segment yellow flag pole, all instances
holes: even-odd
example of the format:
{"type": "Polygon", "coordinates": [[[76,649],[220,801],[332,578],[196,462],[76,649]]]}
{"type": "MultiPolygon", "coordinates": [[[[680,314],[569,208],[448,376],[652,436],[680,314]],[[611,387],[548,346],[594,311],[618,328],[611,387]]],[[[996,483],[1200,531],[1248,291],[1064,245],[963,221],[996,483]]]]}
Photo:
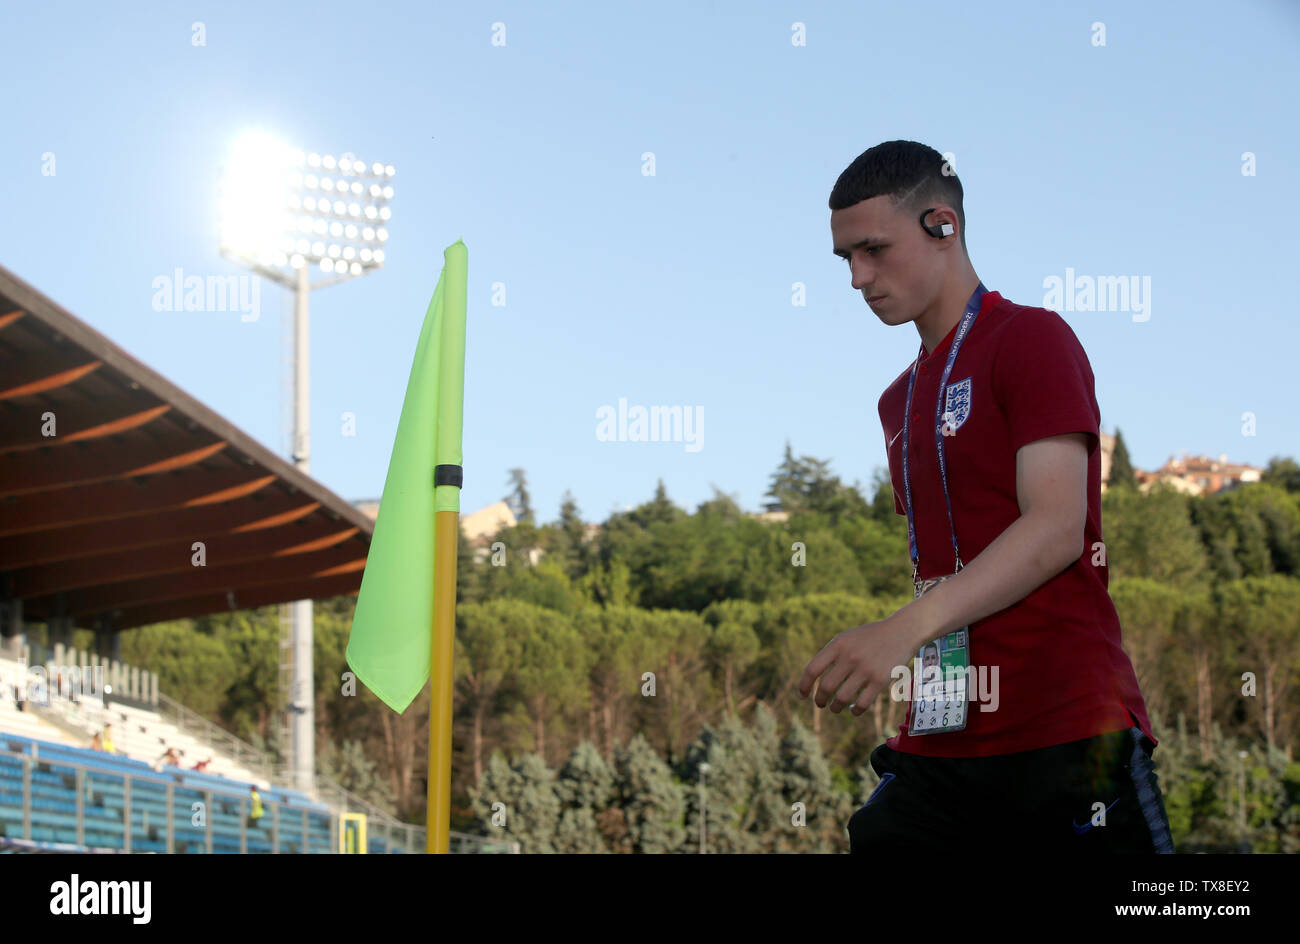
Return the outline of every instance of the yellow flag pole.
{"type": "Polygon", "coordinates": [[[436,511],[435,515],[434,596],[431,655],[431,692],[427,798],[426,853],[449,854],[454,642],[459,515],[457,511],[436,511]]]}

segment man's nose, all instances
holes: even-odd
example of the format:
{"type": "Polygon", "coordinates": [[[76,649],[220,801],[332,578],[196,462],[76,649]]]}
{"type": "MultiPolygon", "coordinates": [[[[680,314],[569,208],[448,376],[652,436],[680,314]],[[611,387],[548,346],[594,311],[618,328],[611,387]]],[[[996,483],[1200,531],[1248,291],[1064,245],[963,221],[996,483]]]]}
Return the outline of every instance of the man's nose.
{"type": "Polygon", "coordinates": [[[852,266],[852,285],[855,290],[864,290],[874,282],[874,276],[870,266],[865,263],[854,262],[852,266]]]}

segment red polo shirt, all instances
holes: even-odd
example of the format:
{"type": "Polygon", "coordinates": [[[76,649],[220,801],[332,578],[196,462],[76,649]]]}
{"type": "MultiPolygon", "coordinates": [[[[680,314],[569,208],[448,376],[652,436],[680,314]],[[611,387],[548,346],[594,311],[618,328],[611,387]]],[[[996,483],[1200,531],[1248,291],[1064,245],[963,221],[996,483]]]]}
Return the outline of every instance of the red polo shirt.
{"type": "MultiPolygon", "coordinates": [[[[987,756],[1044,748],[1137,726],[1155,742],[1131,661],[1121,647],[1120,621],[1108,591],[1108,567],[1092,563],[1101,539],[1099,412],[1089,360],[1069,325],[1054,311],[1017,305],[990,291],[961,347],[947,382],[950,392],[970,405],[954,434],[945,437],[948,487],[961,557],[968,564],[1020,516],[1016,485],[1016,452],[1037,439],[1075,432],[1088,433],[1088,509],[1081,558],[1018,602],[971,625],[971,665],[998,668],[998,707],[982,712],[978,700],[970,702],[964,731],[908,736],[909,715],[887,746],[900,752],[937,757],[987,756]]],[[[940,379],[957,326],[918,365],[913,396],[908,457],[921,579],[954,572],[952,540],[937,459],[933,420],[940,379]]],[[[911,365],[881,395],[879,409],[898,514],[904,515],[901,434],[911,365]]]]}

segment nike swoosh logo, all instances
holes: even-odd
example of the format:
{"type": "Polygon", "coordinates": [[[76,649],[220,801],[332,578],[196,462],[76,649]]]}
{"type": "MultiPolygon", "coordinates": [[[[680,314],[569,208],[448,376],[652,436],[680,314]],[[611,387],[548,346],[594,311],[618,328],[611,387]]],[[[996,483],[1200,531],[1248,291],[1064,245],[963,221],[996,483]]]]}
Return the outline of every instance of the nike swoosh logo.
{"type": "MultiPolygon", "coordinates": [[[[1081,834],[1085,833],[1094,827],[1094,824],[1090,818],[1086,824],[1082,826],[1074,822],[1072,817],[1072,824],[1076,834],[1081,834]]],[[[1119,801],[1118,797],[1110,806],[1106,808],[1105,812],[1109,812],[1119,801]]]]}
{"type": "Polygon", "coordinates": [[[896,440],[901,433],[902,430],[900,429],[893,438],[888,441],[887,448],[892,447],[892,443],[896,440]]]}

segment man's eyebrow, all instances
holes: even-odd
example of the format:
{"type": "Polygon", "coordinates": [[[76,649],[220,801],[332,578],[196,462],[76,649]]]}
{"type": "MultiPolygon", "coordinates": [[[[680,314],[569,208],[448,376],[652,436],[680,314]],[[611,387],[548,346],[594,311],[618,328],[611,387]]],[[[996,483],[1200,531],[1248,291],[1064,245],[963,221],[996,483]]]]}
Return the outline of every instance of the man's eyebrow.
{"type": "Polygon", "coordinates": [[[842,257],[846,257],[851,250],[859,248],[869,248],[870,244],[875,243],[880,243],[885,241],[883,237],[869,236],[853,244],[846,249],[837,247],[833,249],[833,254],[842,257]]]}

